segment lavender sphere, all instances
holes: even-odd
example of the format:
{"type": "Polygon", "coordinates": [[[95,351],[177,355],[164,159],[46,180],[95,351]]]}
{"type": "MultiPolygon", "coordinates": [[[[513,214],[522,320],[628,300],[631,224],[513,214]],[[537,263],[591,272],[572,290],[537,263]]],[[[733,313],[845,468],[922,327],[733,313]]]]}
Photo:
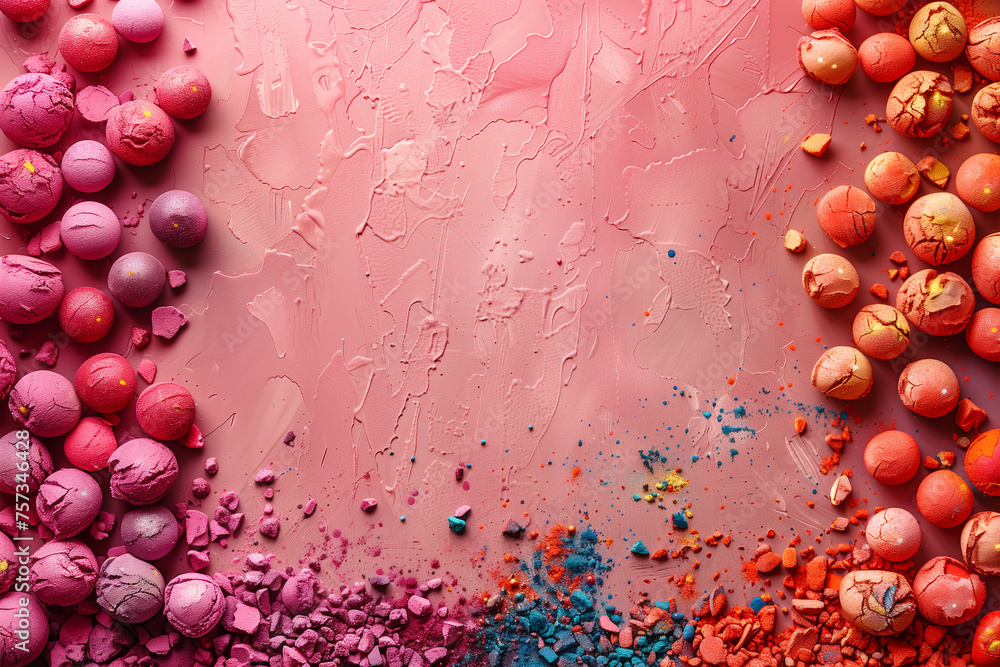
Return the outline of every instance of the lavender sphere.
{"type": "Polygon", "coordinates": [[[149,210],[149,222],[151,230],[156,238],[167,246],[175,248],[187,248],[195,245],[203,239],[207,230],[208,222],[206,209],[199,198],[190,192],[179,190],[171,190],[162,194],[154,201],[149,210]]]}
{"type": "Polygon", "coordinates": [[[8,403],[10,411],[16,422],[40,437],[55,437],[67,434],[79,421],[81,414],[81,404],[72,382],[63,376],[52,371],[41,370],[28,373],[17,382],[10,395],[8,403]]]}
{"type": "Polygon", "coordinates": [[[71,145],[66,151],[60,165],[62,172],[63,178],[68,185],[79,192],[86,193],[93,193],[104,189],[112,182],[116,172],[116,167],[112,153],[105,145],[97,141],[89,140],[82,140],[71,145]]]}
{"type": "Polygon", "coordinates": [[[130,502],[134,505],[150,505],[162,499],[174,484],[179,473],[178,461],[172,451],[163,444],[149,438],[137,438],[121,444],[111,457],[108,464],[111,475],[110,485],[112,497],[130,502]]]}
{"type": "Polygon", "coordinates": [[[154,561],[164,557],[172,551],[179,538],[179,526],[172,512],[165,506],[158,504],[131,510],[122,517],[120,529],[123,541],[128,552],[138,558],[148,561],[154,561]]]}
{"type": "Polygon", "coordinates": [[[29,577],[30,590],[45,604],[64,606],[69,606],[83,601],[93,591],[98,569],[97,559],[90,548],[78,540],[69,540],[51,540],[40,547],[31,555],[31,569],[29,577]]]}
{"type": "Polygon", "coordinates": [[[60,270],[46,262],[26,255],[6,255],[0,258],[0,317],[14,324],[31,324],[39,322],[52,315],[58,307],[64,294],[64,287],[60,270]]]}
{"type": "Polygon", "coordinates": [[[96,585],[97,599],[98,605],[115,619],[128,623],[142,623],[152,618],[163,609],[165,582],[160,572],[152,565],[129,554],[124,554],[119,556],[108,558],[101,566],[96,585]]]}
{"type": "Polygon", "coordinates": [[[64,468],[53,473],[40,485],[36,500],[36,509],[40,521],[54,532],[57,539],[71,538],[90,526],[98,516],[103,500],[101,489],[97,481],[85,472],[75,468],[64,468]]]}
{"type": "Polygon", "coordinates": [[[60,233],[64,245],[70,253],[84,260],[97,260],[109,256],[118,246],[122,231],[120,222],[114,212],[104,204],[92,201],[84,201],[71,206],[64,214],[60,223],[60,233]]]}
{"type": "Polygon", "coordinates": [[[0,438],[0,491],[14,495],[18,484],[26,484],[28,493],[35,493],[41,484],[55,470],[50,453],[44,444],[35,436],[28,434],[27,438],[20,437],[28,433],[25,431],[12,431],[0,438]],[[22,452],[27,454],[28,471],[23,471],[20,462],[24,460],[22,452]]]}
{"type": "Polygon", "coordinates": [[[110,269],[108,279],[109,292],[125,306],[136,308],[148,306],[158,299],[166,285],[167,275],[162,263],[155,257],[147,253],[139,251],[121,256],[110,269]]]}

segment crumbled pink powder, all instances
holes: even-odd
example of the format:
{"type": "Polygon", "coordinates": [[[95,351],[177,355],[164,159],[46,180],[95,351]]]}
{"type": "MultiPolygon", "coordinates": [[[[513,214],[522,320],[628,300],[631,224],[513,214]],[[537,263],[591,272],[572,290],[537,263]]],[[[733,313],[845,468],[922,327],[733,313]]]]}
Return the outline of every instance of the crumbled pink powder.
{"type": "Polygon", "coordinates": [[[107,538],[114,529],[116,518],[114,514],[101,510],[97,518],[90,527],[89,531],[92,537],[96,540],[103,540],[107,538]]]}
{"type": "Polygon", "coordinates": [[[204,469],[207,474],[212,475],[218,473],[219,469],[219,465],[218,461],[216,457],[211,457],[205,460],[204,469]]]}
{"type": "Polygon", "coordinates": [[[183,313],[173,306],[162,306],[154,309],[152,313],[152,330],[154,335],[167,339],[172,339],[187,322],[187,318],[183,313]]]}
{"type": "Polygon", "coordinates": [[[190,509],[186,509],[185,532],[185,536],[189,546],[208,546],[209,542],[208,527],[209,519],[207,515],[201,511],[190,509]]]}
{"type": "Polygon", "coordinates": [[[230,530],[214,519],[209,522],[209,531],[210,539],[213,543],[221,539],[221,538],[229,536],[231,534],[230,530]]]}
{"type": "Polygon", "coordinates": [[[254,478],[254,482],[258,484],[269,484],[275,480],[275,475],[272,469],[268,468],[265,468],[257,472],[254,478]]]}
{"type": "Polygon", "coordinates": [[[153,383],[156,375],[157,368],[155,363],[148,357],[141,360],[136,369],[139,375],[149,383],[153,383]]]}
{"type": "Polygon", "coordinates": [[[189,431],[181,440],[181,444],[188,448],[196,449],[200,449],[204,447],[204,439],[199,427],[197,425],[193,425],[189,431]]]}
{"type": "Polygon", "coordinates": [[[230,491],[222,494],[219,498],[219,505],[225,508],[231,512],[234,512],[237,508],[239,504],[239,498],[237,492],[230,491]]]}
{"type": "Polygon", "coordinates": [[[188,53],[195,51],[197,47],[187,38],[185,38],[183,44],[183,52],[188,53]]]}
{"type": "Polygon", "coordinates": [[[303,509],[304,515],[307,517],[311,516],[315,511],[317,507],[317,501],[314,499],[310,499],[305,505],[303,509]]]}
{"type": "Polygon", "coordinates": [[[135,92],[130,89],[126,89],[121,92],[118,96],[119,103],[124,104],[128,102],[136,100],[135,92]]]}
{"type": "Polygon", "coordinates": [[[27,245],[27,252],[30,256],[37,257],[41,256],[41,234],[39,233],[31,237],[27,245]]]}
{"type": "Polygon", "coordinates": [[[377,505],[377,500],[374,498],[366,498],[361,501],[360,505],[360,509],[364,511],[368,511],[374,509],[377,505]]]}
{"type": "Polygon", "coordinates": [[[187,563],[192,570],[197,572],[208,567],[210,560],[209,552],[205,551],[189,550],[187,553],[187,563]]]}
{"type": "Polygon", "coordinates": [[[50,340],[43,343],[39,351],[35,356],[35,361],[42,363],[50,367],[54,366],[57,363],[59,355],[59,350],[53,341],[50,340]]]}
{"type": "Polygon", "coordinates": [[[276,538],[280,530],[280,520],[275,517],[268,517],[261,522],[260,529],[260,533],[268,537],[276,538]]]}
{"type": "Polygon", "coordinates": [[[118,425],[121,421],[120,416],[116,413],[104,413],[101,417],[111,425],[114,426],[118,425]]]}
{"type": "Polygon", "coordinates": [[[228,529],[233,536],[236,536],[242,526],[244,520],[245,514],[241,513],[233,513],[228,520],[228,529]]]}
{"type": "Polygon", "coordinates": [[[141,217],[138,213],[133,213],[130,211],[126,211],[122,221],[123,226],[127,228],[134,228],[138,226],[141,221],[141,217]]]}
{"type": "Polygon", "coordinates": [[[95,86],[88,86],[79,91],[76,96],[76,108],[86,120],[95,123],[106,121],[112,112],[120,103],[118,97],[104,86],[97,85],[95,86]]]}
{"type": "Polygon", "coordinates": [[[170,270],[168,273],[168,280],[171,288],[177,289],[186,283],[186,273],[181,270],[170,270]]]}
{"type": "Polygon", "coordinates": [[[208,481],[203,478],[195,478],[192,482],[192,494],[195,498],[202,499],[206,498],[211,492],[211,487],[208,481]]]}
{"type": "Polygon", "coordinates": [[[40,248],[43,253],[52,253],[57,251],[63,247],[61,236],[61,227],[59,222],[55,222],[47,225],[40,231],[40,248]]]}
{"type": "Polygon", "coordinates": [[[132,344],[137,348],[144,348],[150,341],[150,331],[137,327],[133,327],[131,333],[130,339],[132,344]]]}

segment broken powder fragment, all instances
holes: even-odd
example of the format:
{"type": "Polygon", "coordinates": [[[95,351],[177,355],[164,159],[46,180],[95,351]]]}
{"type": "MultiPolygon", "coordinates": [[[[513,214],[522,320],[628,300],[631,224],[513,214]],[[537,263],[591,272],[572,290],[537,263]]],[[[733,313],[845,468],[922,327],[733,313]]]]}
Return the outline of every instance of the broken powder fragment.
{"type": "Polygon", "coordinates": [[[261,534],[271,538],[276,538],[280,530],[280,520],[274,517],[270,517],[263,520],[261,523],[259,531],[261,534]]]}
{"type": "Polygon", "coordinates": [[[105,86],[95,85],[97,86],[88,86],[77,92],[76,97],[76,107],[84,119],[93,123],[100,123],[106,121],[114,109],[120,105],[118,97],[105,86]]]}
{"type": "Polygon", "coordinates": [[[192,482],[192,494],[195,498],[202,499],[206,498],[211,492],[211,488],[209,482],[203,478],[195,478],[192,482]]]}
{"type": "Polygon", "coordinates": [[[905,266],[900,267],[898,275],[902,280],[906,280],[909,276],[909,267],[905,266]]]}
{"type": "Polygon", "coordinates": [[[887,271],[888,277],[889,275],[890,280],[895,280],[898,274],[898,269],[888,269],[887,271]]]}
{"type": "Polygon", "coordinates": [[[940,466],[940,462],[935,458],[931,456],[927,455],[924,459],[923,463],[924,467],[930,470],[937,470],[940,466]]]}
{"type": "Polygon", "coordinates": [[[173,306],[162,306],[154,309],[152,313],[152,328],[153,334],[166,339],[172,339],[187,322],[188,318],[183,313],[173,306]]]}
{"type": "Polygon", "coordinates": [[[106,539],[114,528],[116,517],[114,514],[101,510],[93,523],[90,527],[89,531],[92,537],[97,540],[102,540],[106,539]]]}
{"type": "Polygon", "coordinates": [[[137,366],[137,371],[140,376],[149,383],[153,383],[155,378],[157,368],[154,362],[149,358],[143,358],[137,366]]]}
{"type": "Polygon", "coordinates": [[[360,505],[360,509],[364,511],[372,510],[377,507],[377,500],[374,498],[366,498],[361,501],[360,505]]]}
{"type": "Polygon", "coordinates": [[[254,482],[258,484],[271,484],[275,479],[275,474],[271,468],[264,468],[257,472],[254,478],[254,482]]]}
{"type": "Polygon", "coordinates": [[[907,263],[907,259],[902,252],[897,250],[892,253],[889,257],[890,261],[898,265],[902,265],[907,263]]]}
{"type": "Polygon", "coordinates": [[[964,398],[959,402],[956,417],[956,425],[963,431],[968,432],[978,428],[986,418],[987,415],[984,409],[975,404],[970,398],[964,398]]]}
{"type": "Polygon", "coordinates": [[[817,133],[808,135],[801,145],[802,150],[811,155],[818,157],[825,155],[831,142],[831,136],[828,134],[817,133]]]}
{"type": "Polygon", "coordinates": [[[807,424],[806,420],[802,417],[796,417],[794,420],[794,426],[796,433],[802,434],[805,431],[807,424]]]}
{"type": "MultiPolygon", "coordinates": [[[[118,98],[120,104],[124,104],[128,102],[136,100],[135,92],[130,89],[126,89],[119,93],[118,98]]],[[[135,193],[133,193],[133,198],[135,198],[135,193]]]]}
{"type": "Polygon", "coordinates": [[[791,229],[786,232],[784,240],[784,245],[786,249],[792,252],[802,252],[807,247],[807,242],[804,236],[796,230],[791,229]]]}
{"type": "Polygon", "coordinates": [[[949,133],[957,140],[961,141],[968,137],[969,133],[969,128],[965,123],[959,122],[950,128],[949,133]]]}
{"type": "Polygon", "coordinates": [[[210,475],[213,475],[217,473],[219,469],[219,465],[218,461],[216,457],[211,457],[205,460],[204,468],[205,472],[210,475]]]}
{"type": "Polygon", "coordinates": [[[61,236],[61,225],[58,221],[47,225],[42,229],[39,235],[40,239],[40,249],[42,253],[52,253],[57,251],[63,247],[61,236]]]}
{"type": "Polygon", "coordinates": [[[175,289],[183,286],[186,282],[186,273],[181,270],[170,270],[167,274],[170,287],[175,289]]]}
{"type": "Polygon", "coordinates": [[[972,89],[973,83],[973,78],[970,66],[965,64],[953,64],[954,88],[956,92],[963,93],[968,92],[972,89]]]}
{"type": "Polygon", "coordinates": [[[35,361],[42,363],[50,367],[54,366],[58,360],[59,352],[58,348],[52,340],[44,342],[35,357],[35,361]]]}
{"type": "Polygon", "coordinates": [[[196,425],[192,425],[189,431],[180,440],[181,444],[187,448],[200,449],[204,447],[204,439],[199,427],[196,425]]]}
{"type": "Polygon", "coordinates": [[[292,446],[296,438],[296,435],[294,431],[289,431],[284,437],[283,442],[287,445],[292,446]]]}
{"type": "Polygon", "coordinates": [[[455,511],[454,516],[460,518],[465,519],[471,511],[471,507],[467,505],[463,505],[455,511]]]}
{"type": "Polygon", "coordinates": [[[831,530],[842,532],[846,530],[850,523],[846,517],[838,517],[831,526],[831,530]]]}
{"type": "Polygon", "coordinates": [[[763,573],[769,573],[782,563],[782,557],[775,553],[771,552],[767,552],[760,556],[756,561],[758,572],[763,573]]]}
{"type": "Polygon", "coordinates": [[[782,553],[782,565],[787,569],[792,569],[797,567],[798,559],[798,553],[796,547],[786,547],[782,553]]]}
{"type": "Polygon", "coordinates": [[[317,507],[317,501],[314,499],[309,499],[305,505],[303,509],[304,516],[308,517],[312,515],[315,511],[317,507]]]}
{"type": "Polygon", "coordinates": [[[185,519],[185,538],[189,546],[208,546],[209,542],[208,530],[209,518],[206,514],[200,511],[192,509],[187,509],[185,519]]]}
{"type": "Polygon", "coordinates": [[[237,508],[239,504],[239,498],[237,493],[232,491],[223,493],[218,500],[219,505],[225,508],[230,512],[234,512],[237,508]]]}
{"type": "Polygon", "coordinates": [[[936,456],[941,468],[945,469],[949,469],[953,467],[955,462],[955,454],[949,451],[940,451],[936,456]]]}
{"type": "Polygon", "coordinates": [[[806,581],[808,589],[814,591],[821,591],[825,588],[828,564],[826,556],[821,555],[815,557],[806,564],[806,581]]]}
{"type": "Polygon", "coordinates": [[[210,563],[210,559],[208,551],[203,551],[189,550],[187,553],[187,562],[190,568],[194,571],[198,571],[206,568],[210,563]]]}
{"type": "Polygon", "coordinates": [[[861,142],[859,146],[859,148],[862,152],[863,151],[867,149],[867,146],[865,142],[861,142]]]}
{"type": "Polygon", "coordinates": [[[182,48],[185,53],[189,53],[196,50],[196,46],[186,37],[183,42],[182,48]]]}
{"type": "Polygon", "coordinates": [[[867,114],[865,118],[865,123],[870,126],[875,124],[877,120],[877,117],[873,114],[867,114]]]}
{"type": "Polygon", "coordinates": [[[137,327],[133,327],[131,332],[130,339],[131,343],[137,348],[144,348],[150,341],[150,331],[137,327]]]}
{"type": "Polygon", "coordinates": [[[41,235],[40,233],[31,237],[27,245],[27,252],[29,256],[36,257],[41,256],[42,253],[41,248],[41,235]]]}
{"type": "Polygon", "coordinates": [[[834,482],[831,488],[830,495],[831,504],[838,507],[850,494],[852,490],[852,485],[849,477],[845,475],[840,475],[834,482]]]}
{"type": "Polygon", "coordinates": [[[874,283],[869,289],[870,293],[878,298],[885,300],[888,298],[888,291],[885,285],[878,283],[874,283]]]}
{"type": "Polygon", "coordinates": [[[917,169],[925,178],[937,186],[943,188],[946,186],[950,176],[950,169],[934,156],[928,156],[917,162],[917,169]]]}

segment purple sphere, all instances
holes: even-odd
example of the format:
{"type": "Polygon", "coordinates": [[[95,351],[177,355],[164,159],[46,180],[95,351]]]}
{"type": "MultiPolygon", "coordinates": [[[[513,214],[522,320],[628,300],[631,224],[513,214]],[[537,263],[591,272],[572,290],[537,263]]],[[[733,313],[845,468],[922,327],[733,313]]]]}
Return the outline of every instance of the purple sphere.
{"type": "Polygon", "coordinates": [[[97,601],[99,606],[116,619],[128,623],[142,623],[152,618],[163,609],[165,582],[160,572],[152,565],[129,554],[108,558],[101,566],[96,585],[97,601]]]}
{"type": "Polygon", "coordinates": [[[56,539],[62,539],[73,537],[89,527],[98,516],[103,500],[101,488],[97,481],[87,473],[75,468],[65,468],[57,471],[48,477],[40,486],[36,498],[36,509],[40,521],[54,532],[56,539]]]}
{"type": "Polygon", "coordinates": [[[109,256],[118,246],[122,232],[121,224],[113,211],[105,205],[95,201],[84,201],[71,206],[64,214],[60,223],[60,232],[63,243],[69,252],[84,260],[97,260],[109,256]]]}
{"type": "Polygon", "coordinates": [[[111,267],[108,277],[108,287],[112,295],[125,306],[136,308],[148,306],[158,299],[166,285],[167,275],[162,263],[155,257],[147,253],[139,251],[122,255],[111,267]]]}
{"type": "Polygon", "coordinates": [[[107,465],[111,473],[110,485],[112,498],[124,500],[134,505],[149,505],[155,503],[164,497],[176,481],[179,471],[177,459],[171,450],[161,443],[147,438],[137,438],[121,444],[111,457],[107,465]]]}
{"type": "Polygon", "coordinates": [[[170,553],[179,539],[179,525],[173,514],[167,507],[158,504],[131,510],[122,517],[120,529],[122,538],[128,552],[138,558],[148,561],[153,561],[164,557],[170,553]]]}
{"type": "Polygon", "coordinates": [[[82,140],[71,145],[66,151],[60,165],[62,172],[63,178],[68,185],[79,192],[86,193],[92,193],[105,189],[112,181],[116,172],[116,167],[112,153],[104,144],[91,140],[82,140]]]}
{"type": "Polygon", "coordinates": [[[67,434],[76,426],[80,419],[82,408],[80,400],[71,381],[56,372],[43,370],[27,373],[16,383],[9,397],[8,406],[15,421],[39,437],[55,437],[67,434]]]}
{"type": "Polygon", "coordinates": [[[149,210],[149,223],[154,236],[161,242],[170,247],[177,248],[187,248],[195,245],[203,239],[207,230],[208,222],[206,209],[200,199],[192,193],[181,190],[171,190],[162,194],[154,201],[149,210]]]}
{"type": "Polygon", "coordinates": [[[36,436],[28,434],[28,438],[22,438],[23,432],[19,430],[10,432],[0,438],[0,491],[14,495],[18,484],[25,484],[29,493],[35,493],[41,484],[55,469],[49,450],[36,436]],[[28,471],[23,470],[22,461],[27,461],[28,471]]]}

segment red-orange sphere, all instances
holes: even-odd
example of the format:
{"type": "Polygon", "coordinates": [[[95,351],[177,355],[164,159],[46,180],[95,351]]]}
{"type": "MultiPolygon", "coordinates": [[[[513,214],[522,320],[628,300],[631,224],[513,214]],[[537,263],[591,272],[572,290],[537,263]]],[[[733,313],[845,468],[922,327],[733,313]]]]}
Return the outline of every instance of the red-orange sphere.
{"type": "Polygon", "coordinates": [[[968,483],[957,474],[949,470],[938,470],[931,473],[921,481],[916,494],[917,509],[929,522],[938,527],[947,528],[958,526],[970,516],[974,505],[974,498],[972,490],[968,483]]]}
{"type": "Polygon", "coordinates": [[[997,446],[1000,439],[1000,429],[992,429],[981,434],[973,441],[966,452],[965,459],[965,469],[970,482],[985,494],[993,496],[1000,496],[1000,451],[997,451],[997,446]]]}
{"type": "Polygon", "coordinates": [[[976,629],[972,645],[972,659],[977,667],[1000,667],[1000,611],[994,611],[985,615],[979,623],[976,629]]]}

